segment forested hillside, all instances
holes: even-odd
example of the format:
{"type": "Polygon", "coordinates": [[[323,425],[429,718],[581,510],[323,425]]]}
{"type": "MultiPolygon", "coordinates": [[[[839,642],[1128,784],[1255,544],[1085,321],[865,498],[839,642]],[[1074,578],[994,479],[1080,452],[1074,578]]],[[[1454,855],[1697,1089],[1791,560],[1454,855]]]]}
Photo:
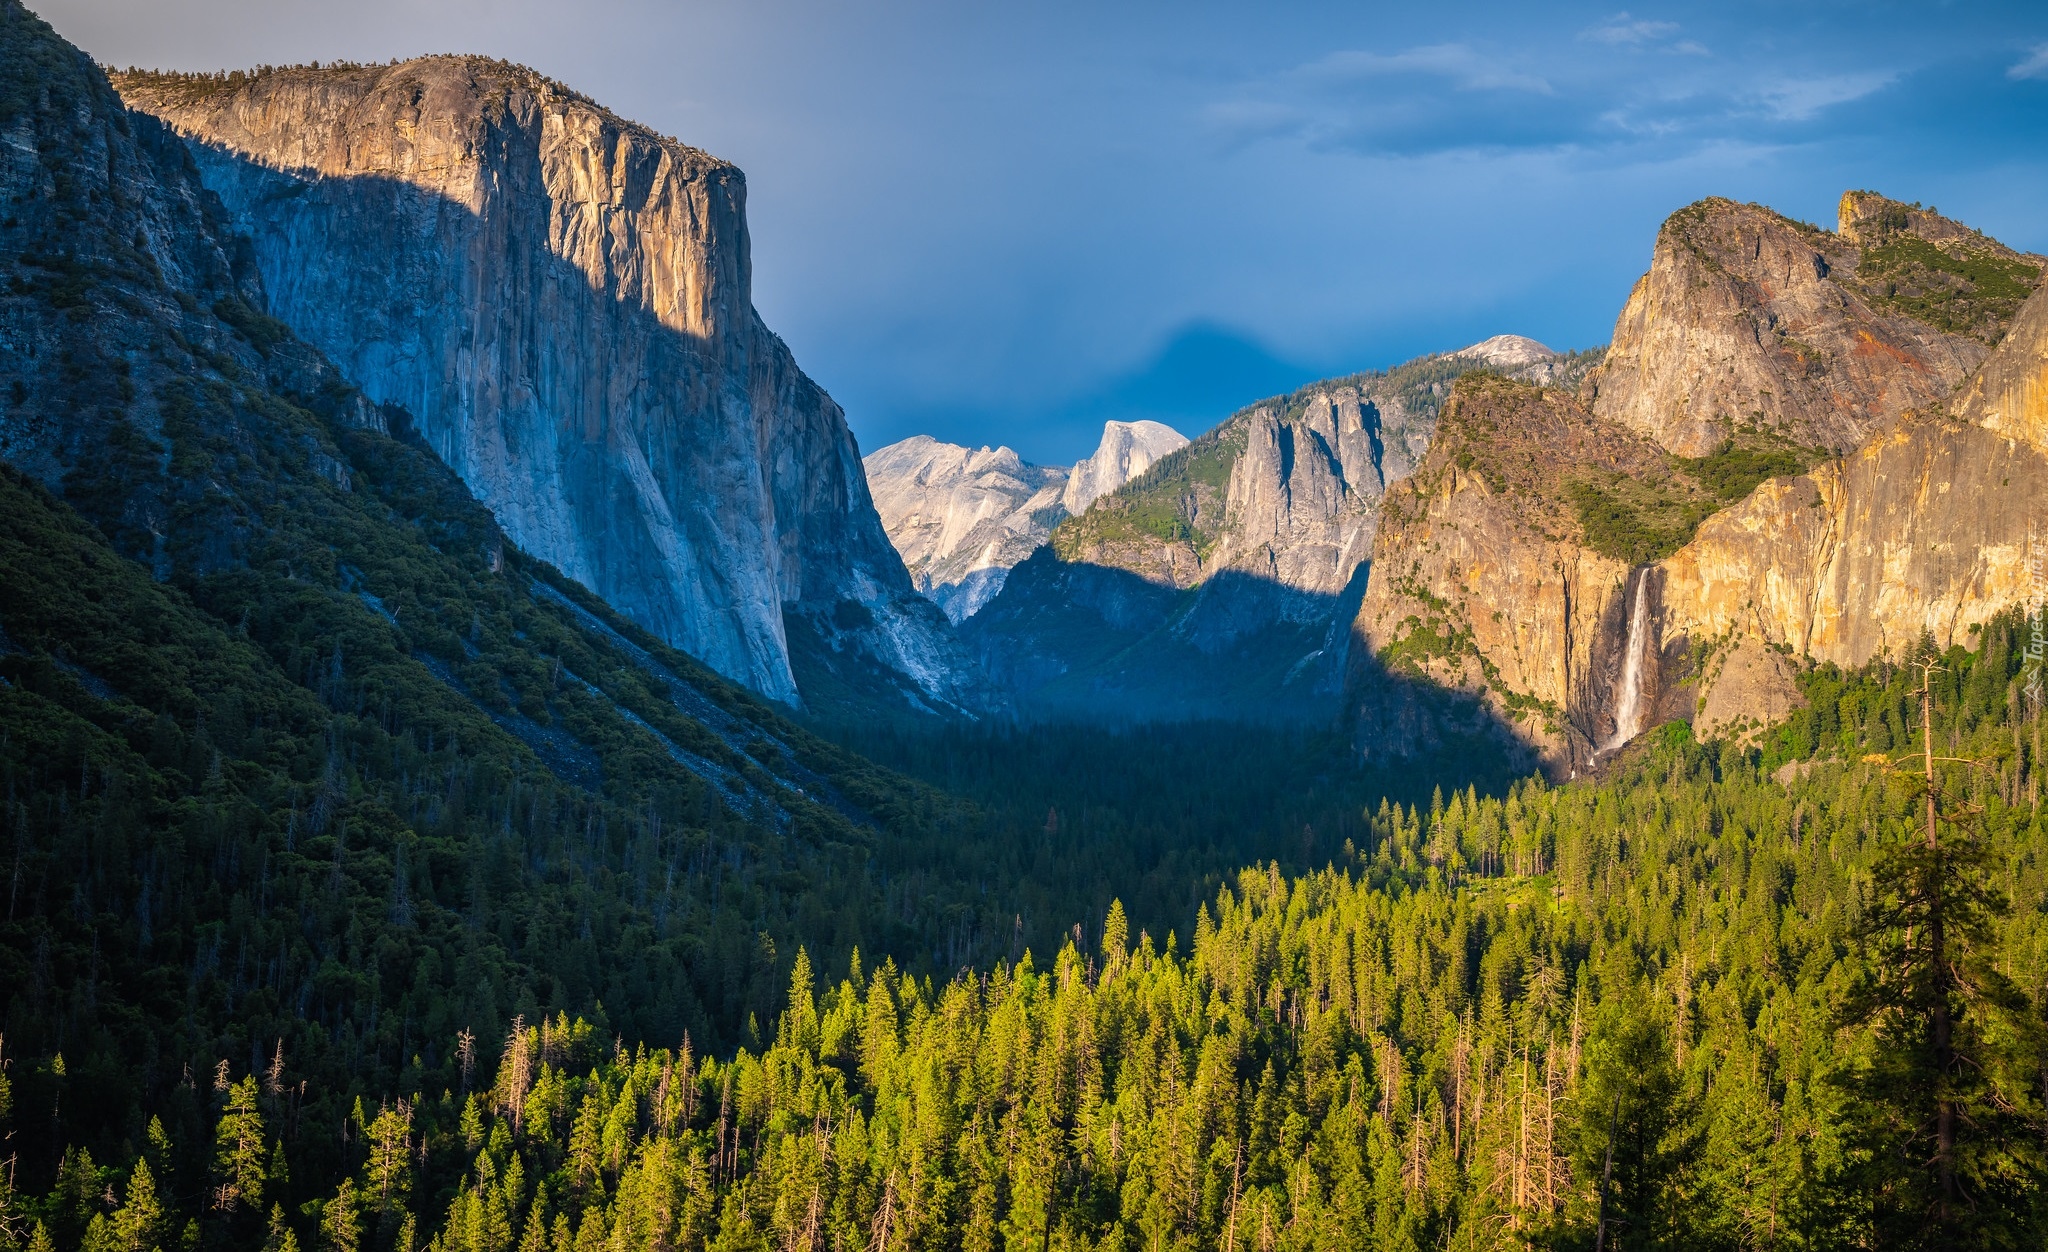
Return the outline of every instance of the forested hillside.
{"type": "MultiPolygon", "coordinates": [[[[323,1100],[297,1051],[221,1059],[132,1110],[125,1139],[92,1156],[69,1152],[49,1194],[13,1201],[60,1248],[166,1245],[190,1221],[188,1240],[355,1249],[837,1248],[1274,1248],[1587,1246],[1604,1207],[1613,1247],[2038,1247],[2042,1215],[2043,986],[2048,950],[2034,714],[2016,697],[2020,623],[2006,618],[1980,655],[1954,649],[1934,673],[1933,727],[1939,764],[1938,854],[1925,856],[1912,668],[1808,675],[1811,709],[1758,749],[1696,744],[1677,723],[1637,746],[1607,780],[1379,807],[1330,867],[1305,876],[1250,868],[1201,905],[1182,933],[1134,932],[1121,905],[1058,947],[934,980],[872,953],[827,971],[798,956],[781,1016],[738,1049],[708,1054],[571,1016],[513,1019],[486,1038],[431,1040],[456,1062],[435,1073],[415,1065],[354,1101],[323,1100]],[[1923,887],[1947,901],[1946,975],[1928,969],[1923,887]],[[1945,1201],[1933,1166],[1942,1104],[1951,1108],[1957,1201],[1945,1201]],[[1937,1002],[1952,1015],[1948,1060],[1930,1050],[1925,1017],[1937,1002]]],[[[29,1056],[14,1066],[14,1126],[71,1124],[84,1084],[52,1056],[29,1056]]]]}

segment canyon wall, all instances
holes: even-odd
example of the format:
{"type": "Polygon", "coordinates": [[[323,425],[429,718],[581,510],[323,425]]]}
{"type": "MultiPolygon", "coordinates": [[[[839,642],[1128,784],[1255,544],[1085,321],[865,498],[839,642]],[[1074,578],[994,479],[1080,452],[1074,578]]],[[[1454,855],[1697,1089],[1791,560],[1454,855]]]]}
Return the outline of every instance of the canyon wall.
{"type": "Polygon", "coordinates": [[[432,57],[391,66],[296,69],[245,77],[134,75],[115,80],[128,104],[185,135],[206,181],[250,240],[272,314],[331,357],[379,403],[398,406],[521,546],[557,565],[659,635],[769,696],[796,701],[785,619],[826,619],[846,600],[861,605],[858,645],[942,703],[965,698],[957,653],[943,622],[915,593],[876,516],[843,414],[752,309],[744,179],[737,168],[608,113],[581,95],[522,68],[477,57],[432,57]]]}
{"type": "Polygon", "coordinates": [[[983,665],[1001,672],[1026,713],[1121,720],[1215,717],[1316,723],[1335,717],[1350,649],[1352,618],[1364,586],[1384,494],[1413,471],[1429,447],[1439,406],[1456,377],[1479,368],[1580,378],[1591,355],[1561,355],[1523,337],[1501,336],[1457,353],[1431,355],[1388,370],[1331,379],[1247,407],[1056,528],[1046,551],[1013,571],[1001,594],[966,626],[983,665]]]}
{"type": "Polygon", "coordinates": [[[1354,737],[1367,756],[1401,756],[1434,746],[1430,723],[1389,705],[1380,687],[1405,678],[1478,696],[1504,727],[1563,772],[1588,765],[1613,726],[1611,691],[1620,678],[1624,650],[1618,637],[1630,565],[1592,549],[1557,484],[1572,474],[1589,471],[1638,476],[1655,473],[1664,462],[1661,451],[1630,429],[1593,418],[1568,391],[1496,377],[1460,380],[1439,422],[1434,442],[1418,471],[1389,491],[1382,506],[1371,577],[1352,626],[1358,643],[1348,665],[1347,695],[1355,709],[1354,737]]]}

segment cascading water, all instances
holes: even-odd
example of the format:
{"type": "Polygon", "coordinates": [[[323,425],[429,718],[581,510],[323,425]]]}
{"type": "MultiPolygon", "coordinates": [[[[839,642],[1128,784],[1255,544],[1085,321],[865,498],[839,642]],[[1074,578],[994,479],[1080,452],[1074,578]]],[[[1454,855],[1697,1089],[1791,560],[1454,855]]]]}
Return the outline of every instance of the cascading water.
{"type": "Polygon", "coordinates": [[[1624,648],[1623,668],[1615,706],[1615,731],[1601,747],[1601,752],[1610,752],[1620,747],[1641,732],[1646,715],[1643,705],[1644,672],[1649,654],[1649,611],[1647,593],[1650,570],[1646,568],[1638,573],[1624,648]]]}

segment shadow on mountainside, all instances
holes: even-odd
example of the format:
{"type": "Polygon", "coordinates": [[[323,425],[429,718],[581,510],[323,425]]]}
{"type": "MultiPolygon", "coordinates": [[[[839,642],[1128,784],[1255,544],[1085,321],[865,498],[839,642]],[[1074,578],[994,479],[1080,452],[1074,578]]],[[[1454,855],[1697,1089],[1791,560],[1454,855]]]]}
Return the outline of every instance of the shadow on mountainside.
{"type": "Polygon", "coordinates": [[[1020,721],[1128,728],[1152,723],[1213,721],[1318,730],[1353,724],[1352,751],[1369,763],[1453,761],[1456,773],[1529,772],[1537,762],[1513,727],[1476,697],[1389,669],[1368,652],[1353,626],[1372,566],[1363,563],[1340,596],[1309,593],[1243,571],[1223,570],[1192,589],[1177,590],[1116,567],[1061,560],[1048,546],[1015,568],[998,598],[962,626],[962,633],[991,681],[1009,693],[1020,721]]]}

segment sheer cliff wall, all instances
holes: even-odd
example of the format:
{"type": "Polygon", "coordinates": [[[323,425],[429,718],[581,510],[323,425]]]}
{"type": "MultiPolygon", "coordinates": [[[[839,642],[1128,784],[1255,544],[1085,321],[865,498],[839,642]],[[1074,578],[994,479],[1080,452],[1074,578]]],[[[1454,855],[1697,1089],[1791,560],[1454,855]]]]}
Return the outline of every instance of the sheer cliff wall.
{"type": "Polygon", "coordinates": [[[943,626],[915,595],[875,513],[842,411],[796,364],[752,309],[744,177],[734,166],[621,119],[531,71],[482,58],[437,56],[389,67],[302,69],[227,78],[137,75],[115,80],[129,106],[161,118],[189,141],[205,180],[250,239],[272,313],[328,354],[378,402],[399,405],[522,547],[551,561],[660,635],[770,696],[797,700],[783,616],[858,601],[875,620],[866,645],[929,694],[947,697],[958,680],[943,626]]]}

